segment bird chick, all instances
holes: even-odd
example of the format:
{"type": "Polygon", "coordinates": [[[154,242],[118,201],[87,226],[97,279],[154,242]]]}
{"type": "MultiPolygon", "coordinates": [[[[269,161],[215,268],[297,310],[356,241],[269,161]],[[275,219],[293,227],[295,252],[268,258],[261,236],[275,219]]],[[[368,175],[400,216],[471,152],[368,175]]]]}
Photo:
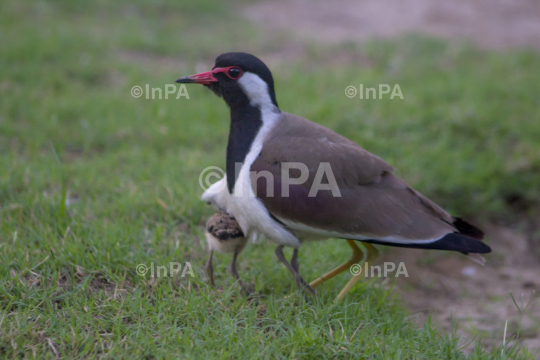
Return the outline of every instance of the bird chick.
{"type": "Polygon", "coordinates": [[[243,289],[247,292],[247,290],[240,280],[236,267],[236,262],[238,254],[243,250],[246,245],[248,240],[244,236],[243,232],[235,218],[223,211],[219,211],[207,220],[205,233],[210,252],[210,255],[206,265],[206,269],[212,286],[216,286],[214,284],[212,260],[214,251],[222,253],[234,253],[231,265],[231,271],[236,280],[239,281],[243,289]]]}

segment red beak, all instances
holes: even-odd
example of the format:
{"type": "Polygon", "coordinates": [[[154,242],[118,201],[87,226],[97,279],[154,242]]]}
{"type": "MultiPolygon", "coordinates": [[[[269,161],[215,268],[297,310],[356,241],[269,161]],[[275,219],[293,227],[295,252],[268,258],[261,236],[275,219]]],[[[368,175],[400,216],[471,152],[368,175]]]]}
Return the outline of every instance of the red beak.
{"type": "Polygon", "coordinates": [[[213,75],[213,71],[209,71],[197,74],[183,77],[180,78],[175,81],[177,83],[188,83],[205,84],[209,84],[213,82],[217,82],[218,80],[213,75]]]}

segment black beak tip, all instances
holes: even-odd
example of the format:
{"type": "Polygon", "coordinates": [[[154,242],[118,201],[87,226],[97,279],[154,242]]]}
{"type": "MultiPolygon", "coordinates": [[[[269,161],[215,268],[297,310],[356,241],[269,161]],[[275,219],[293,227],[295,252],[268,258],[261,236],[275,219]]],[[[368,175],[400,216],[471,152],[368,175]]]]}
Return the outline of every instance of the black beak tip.
{"type": "Polygon", "coordinates": [[[182,77],[176,80],[175,82],[178,83],[194,83],[194,81],[188,77],[186,76],[187,77],[182,77]]]}

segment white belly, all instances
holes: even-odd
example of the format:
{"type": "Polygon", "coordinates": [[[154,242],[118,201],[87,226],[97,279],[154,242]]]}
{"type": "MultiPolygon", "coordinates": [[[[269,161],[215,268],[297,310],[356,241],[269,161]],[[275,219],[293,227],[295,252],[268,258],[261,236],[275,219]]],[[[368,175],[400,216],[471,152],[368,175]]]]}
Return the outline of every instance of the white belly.
{"type": "Polygon", "coordinates": [[[236,251],[239,252],[245,247],[247,243],[247,238],[243,237],[232,238],[224,240],[220,240],[206,230],[205,234],[209,250],[216,251],[222,253],[231,253],[236,251]]]}
{"type": "Polygon", "coordinates": [[[300,246],[300,242],[292,233],[288,231],[280,224],[271,218],[269,213],[260,201],[256,197],[252,189],[247,163],[245,163],[236,182],[233,195],[229,194],[226,184],[226,177],[212,185],[202,196],[202,200],[210,202],[220,209],[225,211],[235,218],[247,238],[257,234],[261,234],[276,243],[297,248],[300,246]]]}

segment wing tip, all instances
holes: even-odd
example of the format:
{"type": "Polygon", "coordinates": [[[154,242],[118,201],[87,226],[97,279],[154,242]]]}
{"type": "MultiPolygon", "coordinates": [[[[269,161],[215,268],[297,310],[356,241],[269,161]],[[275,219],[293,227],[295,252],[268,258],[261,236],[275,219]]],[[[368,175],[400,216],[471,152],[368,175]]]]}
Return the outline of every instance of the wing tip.
{"type": "Polygon", "coordinates": [[[463,220],[462,218],[454,217],[453,219],[453,223],[452,225],[457,229],[459,233],[478,240],[482,240],[484,237],[484,232],[478,228],[463,220]]]}

